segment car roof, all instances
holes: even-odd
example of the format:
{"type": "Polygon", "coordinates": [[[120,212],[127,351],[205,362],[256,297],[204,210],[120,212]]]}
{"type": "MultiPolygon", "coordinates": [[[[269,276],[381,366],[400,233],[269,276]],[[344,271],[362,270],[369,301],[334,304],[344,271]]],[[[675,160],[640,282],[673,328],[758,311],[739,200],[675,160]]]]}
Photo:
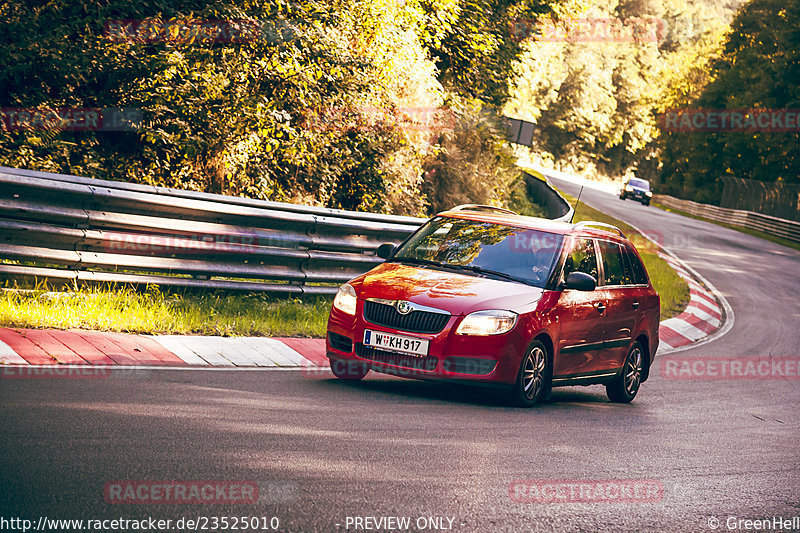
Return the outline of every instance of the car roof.
{"type": "MultiPolygon", "coordinates": [[[[520,215],[507,210],[489,211],[477,209],[473,210],[468,208],[456,208],[452,210],[443,212],[438,215],[453,218],[459,218],[479,222],[486,222],[512,226],[563,235],[576,235],[614,240],[620,242],[628,242],[626,237],[621,232],[618,234],[614,231],[586,225],[590,222],[583,222],[575,224],[548,219],[520,215]]],[[[616,228],[606,225],[610,228],[616,228]]]]}

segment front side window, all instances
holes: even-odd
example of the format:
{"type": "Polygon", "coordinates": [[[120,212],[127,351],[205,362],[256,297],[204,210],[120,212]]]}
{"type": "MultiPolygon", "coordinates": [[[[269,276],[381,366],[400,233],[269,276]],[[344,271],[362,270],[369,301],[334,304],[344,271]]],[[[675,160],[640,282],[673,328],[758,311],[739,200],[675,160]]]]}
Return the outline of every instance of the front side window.
{"type": "Polygon", "coordinates": [[[589,239],[576,239],[570,253],[565,260],[564,273],[564,278],[572,272],[582,272],[591,275],[597,280],[598,276],[597,259],[593,240],[589,239]]]}
{"type": "Polygon", "coordinates": [[[543,288],[549,278],[564,239],[561,235],[530,229],[485,222],[446,217],[437,217],[430,221],[416,233],[392,256],[391,261],[425,264],[519,281],[543,288]]]}

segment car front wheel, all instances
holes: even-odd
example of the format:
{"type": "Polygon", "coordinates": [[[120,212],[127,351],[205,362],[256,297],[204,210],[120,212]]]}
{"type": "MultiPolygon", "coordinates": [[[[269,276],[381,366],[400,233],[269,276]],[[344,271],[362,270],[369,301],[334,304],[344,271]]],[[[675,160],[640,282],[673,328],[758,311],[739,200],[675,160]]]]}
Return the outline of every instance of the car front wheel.
{"type": "Polygon", "coordinates": [[[363,379],[369,371],[369,368],[365,365],[356,361],[348,361],[336,359],[331,359],[330,361],[332,374],[333,373],[337,378],[345,380],[356,381],[363,379]]]}
{"type": "Polygon", "coordinates": [[[539,341],[534,341],[529,348],[522,360],[516,382],[512,390],[512,401],[515,405],[523,407],[531,407],[548,396],[550,384],[549,371],[549,362],[547,350],[544,344],[539,341]]]}
{"type": "Polygon", "coordinates": [[[606,386],[607,395],[612,402],[619,403],[628,403],[632,401],[638,392],[641,383],[643,360],[643,351],[640,343],[636,341],[631,348],[626,359],[621,372],[617,378],[606,386]]]}

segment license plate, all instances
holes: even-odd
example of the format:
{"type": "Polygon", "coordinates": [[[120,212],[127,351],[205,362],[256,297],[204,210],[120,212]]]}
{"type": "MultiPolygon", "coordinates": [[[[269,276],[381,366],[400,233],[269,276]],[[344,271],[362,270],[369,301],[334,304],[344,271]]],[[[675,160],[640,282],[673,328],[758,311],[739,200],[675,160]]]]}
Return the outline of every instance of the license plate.
{"type": "Polygon", "coordinates": [[[412,355],[418,357],[422,357],[427,356],[429,347],[429,340],[391,334],[369,330],[364,330],[364,345],[370,347],[412,355]]]}

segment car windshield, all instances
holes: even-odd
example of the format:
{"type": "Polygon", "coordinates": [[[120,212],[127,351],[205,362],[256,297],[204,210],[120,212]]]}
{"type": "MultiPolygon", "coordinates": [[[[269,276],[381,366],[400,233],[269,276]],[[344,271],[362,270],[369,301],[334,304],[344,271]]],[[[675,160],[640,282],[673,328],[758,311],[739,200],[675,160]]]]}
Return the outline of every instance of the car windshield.
{"type": "Polygon", "coordinates": [[[641,189],[648,190],[650,189],[648,180],[636,179],[631,179],[629,183],[632,187],[636,187],[641,189]]]}
{"type": "Polygon", "coordinates": [[[437,217],[427,223],[402,246],[392,257],[392,261],[431,265],[521,282],[543,288],[549,277],[562,243],[562,235],[541,231],[498,224],[445,217],[437,217]]]}

